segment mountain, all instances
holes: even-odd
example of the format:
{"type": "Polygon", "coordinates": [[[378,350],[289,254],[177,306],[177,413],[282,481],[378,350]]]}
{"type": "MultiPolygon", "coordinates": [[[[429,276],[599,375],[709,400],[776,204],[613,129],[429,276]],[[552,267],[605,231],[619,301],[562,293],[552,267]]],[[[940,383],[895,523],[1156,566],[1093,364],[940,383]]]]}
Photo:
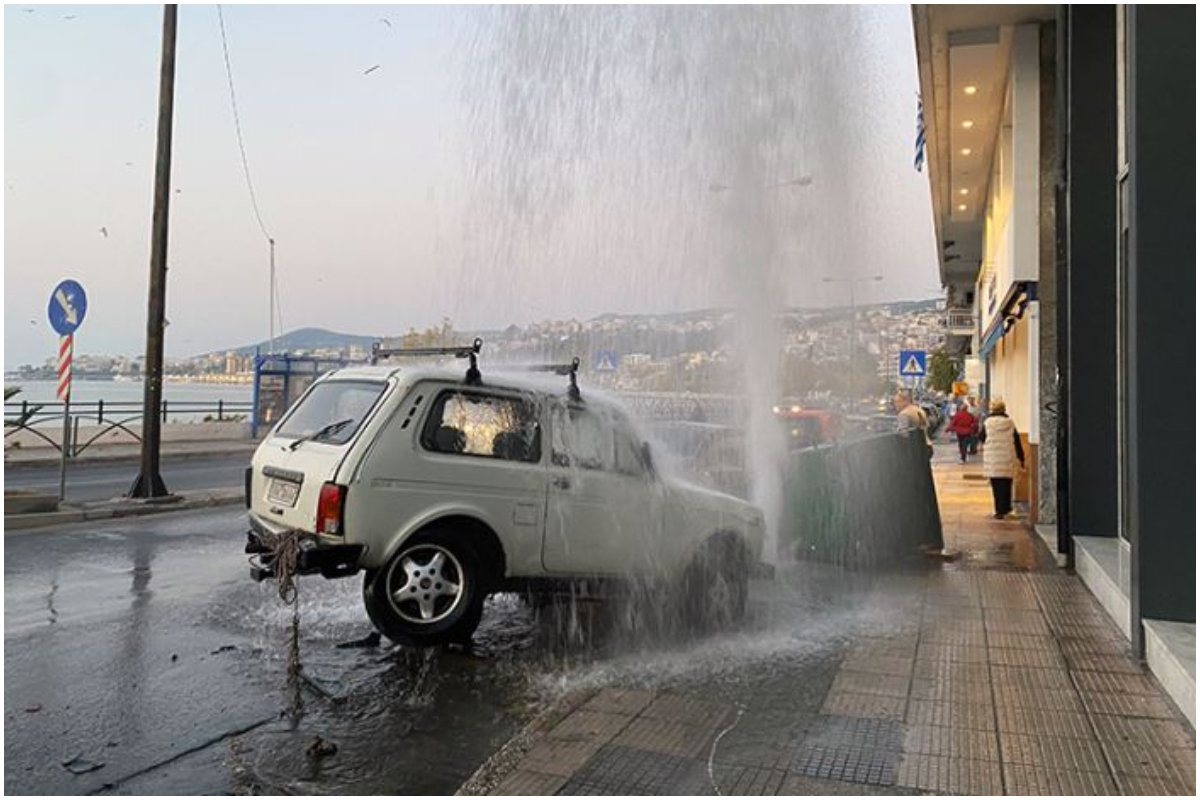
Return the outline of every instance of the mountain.
{"type": "MultiPolygon", "coordinates": [[[[299,350],[308,351],[327,348],[340,348],[357,345],[370,351],[372,345],[382,337],[368,336],[340,333],[318,328],[301,328],[282,334],[275,339],[276,350],[294,352],[299,350]]],[[[266,353],[270,347],[270,341],[264,341],[257,344],[242,346],[232,351],[242,356],[253,356],[256,350],[266,353]]]]}

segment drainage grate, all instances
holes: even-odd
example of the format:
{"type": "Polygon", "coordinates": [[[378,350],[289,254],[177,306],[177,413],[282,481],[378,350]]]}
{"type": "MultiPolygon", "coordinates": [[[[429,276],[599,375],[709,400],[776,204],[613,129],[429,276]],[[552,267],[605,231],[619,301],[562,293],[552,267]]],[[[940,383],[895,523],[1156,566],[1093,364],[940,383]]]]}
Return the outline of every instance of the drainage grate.
{"type": "Polygon", "coordinates": [[[896,782],[897,768],[903,741],[903,729],[898,722],[886,720],[825,716],[802,744],[792,762],[792,772],[808,777],[876,785],[892,785],[896,782]]]}
{"type": "Polygon", "coordinates": [[[697,773],[703,766],[696,760],[615,745],[607,745],[583,766],[560,791],[560,794],[671,794],[690,772],[697,773]]]}

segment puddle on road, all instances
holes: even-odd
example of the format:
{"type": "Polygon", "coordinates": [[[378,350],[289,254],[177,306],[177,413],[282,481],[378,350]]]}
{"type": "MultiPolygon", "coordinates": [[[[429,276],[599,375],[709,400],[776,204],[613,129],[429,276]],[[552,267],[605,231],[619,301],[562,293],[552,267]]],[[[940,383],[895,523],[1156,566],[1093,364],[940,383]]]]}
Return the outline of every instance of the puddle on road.
{"type": "MultiPolygon", "coordinates": [[[[627,614],[598,603],[558,604],[537,608],[512,593],[491,597],[471,649],[406,649],[384,640],[377,646],[338,648],[372,633],[362,605],[359,580],[302,581],[299,595],[304,711],[293,726],[288,718],[240,738],[227,760],[234,792],[450,793],[544,706],[567,692],[616,684],[656,688],[699,687],[730,697],[806,668],[806,664],[834,660],[850,637],[874,633],[886,636],[916,626],[915,604],[923,572],[865,575],[809,565],[784,571],[776,582],[755,582],[748,621],[739,630],[696,637],[648,628],[630,632],[627,614]],[[337,752],[320,758],[306,753],[317,736],[336,745],[337,752]]],[[[243,585],[210,611],[210,622],[250,640],[250,646],[237,652],[249,691],[277,693],[282,713],[287,708],[286,671],[292,609],[279,602],[271,586],[243,585]]]]}

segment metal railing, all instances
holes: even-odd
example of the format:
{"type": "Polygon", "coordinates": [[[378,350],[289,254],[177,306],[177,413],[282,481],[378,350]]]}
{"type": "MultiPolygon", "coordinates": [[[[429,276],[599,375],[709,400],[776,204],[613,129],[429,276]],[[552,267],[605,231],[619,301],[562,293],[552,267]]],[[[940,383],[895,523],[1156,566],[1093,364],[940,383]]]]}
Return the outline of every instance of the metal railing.
{"type": "MultiPolygon", "coordinates": [[[[67,453],[69,457],[77,456],[102,437],[118,429],[137,441],[141,441],[140,434],[128,427],[143,418],[143,404],[138,401],[111,402],[99,400],[88,402],[71,402],[69,409],[71,434],[67,453]],[[98,429],[81,445],[79,432],[81,421],[86,424],[94,424],[98,429]]],[[[5,439],[23,430],[41,439],[56,451],[62,452],[62,445],[46,434],[41,428],[61,429],[66,405],[60,402],[37,403],[24,400],[5,403],[5,439]]],[[[171,401],[164,399],[161,404],[159,414],[163,424],[169,423],[173,417],[178,421],[203,415],[205,419],[218,422],[248,419],[253,412],[253,403],[248,401],[171,401]]]]}
{"type": "Polygon", "coordinates": [[[730,395],[658,392],[617,392],[616,394],[636,417],[646,420],[660,421],[673,420],[686,420],[716,422],[728,422],[737,418],[741,400],[730,395]]]}
{"type": "Polygon", "coordinates": [[[973,331],[975,327],[975,321],[974,314],[969,311],[958,312],[956,311],[949,311],[945,313],[944,324],[947,329],[959,330],[965,329],[973,331]]]}

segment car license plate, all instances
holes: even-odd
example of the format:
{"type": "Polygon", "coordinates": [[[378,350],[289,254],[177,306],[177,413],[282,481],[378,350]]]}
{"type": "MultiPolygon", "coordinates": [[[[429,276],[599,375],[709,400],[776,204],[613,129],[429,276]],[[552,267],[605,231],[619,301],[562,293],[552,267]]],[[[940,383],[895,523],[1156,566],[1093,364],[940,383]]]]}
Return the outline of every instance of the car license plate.
{"type": "Polygon", "coordinates": [[[301,484],[276,479],[272,479],[269,484],[267,495],[269,501],[275,503],[289,507],[293,507],[296,502],[301,484]]]}

